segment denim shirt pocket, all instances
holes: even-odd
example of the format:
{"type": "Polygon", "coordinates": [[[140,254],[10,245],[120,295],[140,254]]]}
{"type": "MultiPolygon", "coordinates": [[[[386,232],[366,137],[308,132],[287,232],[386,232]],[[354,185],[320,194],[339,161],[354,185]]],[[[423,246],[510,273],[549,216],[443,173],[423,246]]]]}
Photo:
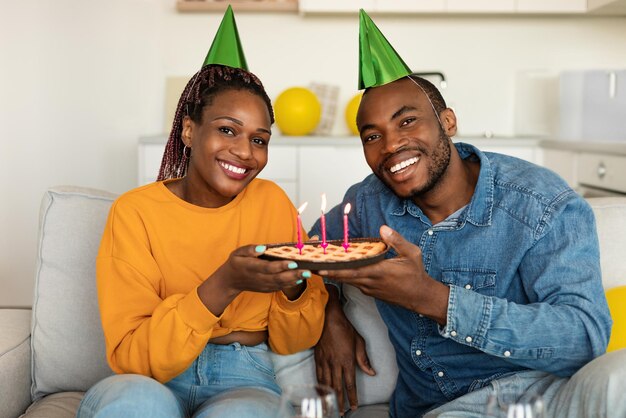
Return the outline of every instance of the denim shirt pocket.
{"type": "Polygon", "coordinates": [[[449,285],[453,285],[480,293],[487,296],[494,296],[496,293],[496,271],[494,270],[481,268],[444,268],[442,271],[442,275],[441,279],[442,283],[449,285]]]}

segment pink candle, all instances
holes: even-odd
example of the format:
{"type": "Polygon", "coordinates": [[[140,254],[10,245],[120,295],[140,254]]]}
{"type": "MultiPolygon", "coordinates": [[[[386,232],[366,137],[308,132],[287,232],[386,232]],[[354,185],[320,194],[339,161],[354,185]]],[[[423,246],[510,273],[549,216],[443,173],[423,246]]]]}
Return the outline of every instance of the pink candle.
{"type": "Polygon", "coordinates": [[[297,221],[297,243],[296,247],[299,249],[299,253],[302,254],[302,249],[304,245],[302,241],[302,234],[301,213],[305,210],[308,203],[309,202],[304,202],[298,210],[297,221]]]}
{"type": "Polygon", "coordinates": [[[328,245],[328,244],[326,240],[326,223],[325,219],[326,199],[326,194],[324,193],[320,196],[322,196],[321,215],[321,225],[322,241],[320,245],[323,249],[324,254],[326,254],[326,249],[328,245]]]}
{"type": "Polygon", "coordinates": [[[348,213],[350,212],[351,208],[351,204],[347,203],[344,208],[343,224],[344,226],[344,241],[342,245],[346,251],[344,252],[348,252],[349,243],[348,240],[349,233],[348,224],[348,213]]]}

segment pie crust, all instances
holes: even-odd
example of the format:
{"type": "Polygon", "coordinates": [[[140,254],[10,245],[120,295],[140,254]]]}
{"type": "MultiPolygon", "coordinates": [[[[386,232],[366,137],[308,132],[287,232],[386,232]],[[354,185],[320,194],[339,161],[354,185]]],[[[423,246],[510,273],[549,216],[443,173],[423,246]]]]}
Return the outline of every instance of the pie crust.
{"type": "Polygon", "coordinates": [[[357,260],[374,258],[385,253],[387,249],[387,245],[383,242],[379,240],[350,240],[348,249],[346,252],[340,240],[329,241],[325,253],[320,241],[316,241],[304,243],[301,254],[295,243],[268,246],[264,254],[273,258],[312,262],[317,263],[338,263],[357,260]]]}

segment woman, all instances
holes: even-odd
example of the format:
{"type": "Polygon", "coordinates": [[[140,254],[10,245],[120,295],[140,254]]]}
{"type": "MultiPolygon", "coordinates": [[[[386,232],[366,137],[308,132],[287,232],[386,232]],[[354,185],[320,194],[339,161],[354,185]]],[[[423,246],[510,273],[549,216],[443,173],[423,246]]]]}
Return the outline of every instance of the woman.
{"type": "Polygon", "coordinates": [[[214,64],[203,67],[189,82],[181,96],[157,182],[128,192],[114,202],[107,222],[97,262],[98,293],[109,364],[117,374],[102,381],[87,393],[79,410],[78,417],[188,417],[275,417],[280,391],[275,380],[267,345],[281,355],[313,347],[321,333],[326,295],[321,279],[287,261],[268,261],[258,258],[266,248],[261,244],[296,240],[295,210],[283,191],[273,183],[255,178],[266,165],[273,115],[270,101],[257,77],[244,69],[214,64]]]}

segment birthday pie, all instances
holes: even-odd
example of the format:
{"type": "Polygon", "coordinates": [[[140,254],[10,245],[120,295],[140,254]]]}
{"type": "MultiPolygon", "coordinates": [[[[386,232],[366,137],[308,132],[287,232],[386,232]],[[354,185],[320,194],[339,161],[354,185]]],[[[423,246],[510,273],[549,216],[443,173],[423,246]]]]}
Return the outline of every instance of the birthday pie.
{"type": "Polygon", "coordinates": [[[320,241],[311,241],[304,243],[301,254],[295,243],[268,245],[264,254],[264,258],[276,260],[277,259],[293,260],[298,262],[299,268],[322,269],[354,268],[374,263],[384,258],[384,256],[388,249],[387,245],[383,242],[373,238],[368,239],[350,239],[347,252],[342,245],[344,243],[340,240],[329,241],[325,253],[320,241]]]}

